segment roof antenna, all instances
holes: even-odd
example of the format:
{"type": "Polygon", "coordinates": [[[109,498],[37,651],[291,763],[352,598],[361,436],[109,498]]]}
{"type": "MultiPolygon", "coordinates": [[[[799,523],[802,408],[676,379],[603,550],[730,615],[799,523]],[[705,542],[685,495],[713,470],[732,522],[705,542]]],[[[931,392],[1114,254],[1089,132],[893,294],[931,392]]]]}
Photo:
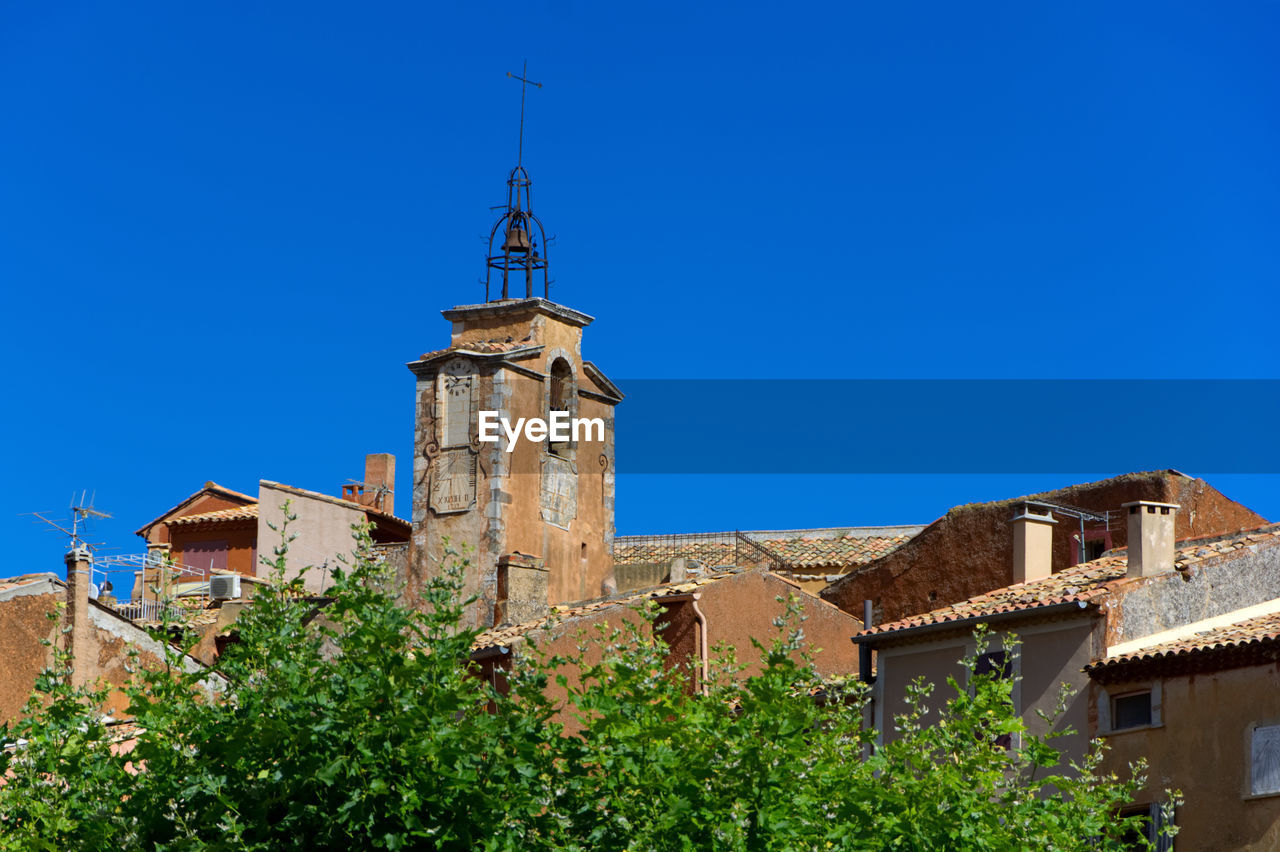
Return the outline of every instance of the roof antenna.
{"type": "Polygon", "coordinates": [[[69,509],[71,516],[70,521],[56,521],[47,516],[50,512],[33,512],[27,513],[70,538],[70,550],[77,550],[93,548],[101,544],[84,541],[89,519],[110,519],[112,515],[96,510],[93,505],[96,495],[89,495],[87,490],[83,490],[78,498],[73,492],[69,509]]]}

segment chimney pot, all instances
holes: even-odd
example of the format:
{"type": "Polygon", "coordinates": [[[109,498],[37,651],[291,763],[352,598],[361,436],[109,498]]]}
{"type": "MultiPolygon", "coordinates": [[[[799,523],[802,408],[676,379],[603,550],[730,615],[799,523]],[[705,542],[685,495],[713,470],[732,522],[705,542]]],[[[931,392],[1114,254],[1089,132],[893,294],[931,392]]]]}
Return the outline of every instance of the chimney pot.
{"type": "Polygon", "coordinates": [[[1013,583],[1017,584],[1042,579],[1052,574],[1052,538],[1053,526],[1057,524],[1050,509],[1029,504],[1022,504],[1010,522],[1013,526],[1013,583]]]}
{"type": "Polygon", "coordinates": [[[1123,505],[1128,511],[1127,536],[1128,558],[1127,576],[1132,578],[1153,576],[1174,569],[1175,513],[1181,507],[1177,504],[1148,501],[1134,501],[1123,505]]]}

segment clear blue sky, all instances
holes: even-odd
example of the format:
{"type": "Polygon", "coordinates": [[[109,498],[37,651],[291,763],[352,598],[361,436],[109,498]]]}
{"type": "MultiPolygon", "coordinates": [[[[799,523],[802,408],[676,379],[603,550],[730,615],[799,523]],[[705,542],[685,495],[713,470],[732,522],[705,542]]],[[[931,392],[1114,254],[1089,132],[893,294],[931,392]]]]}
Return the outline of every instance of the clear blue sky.
{"type": "MultiPolygon", "coordinates": [[[[595,315],[583,352],[614,378],[1034,378],[1280,378],[1275,328],[1280,216],[1279,5],[1272,3],[919,4],[309,3],[248,4],[7,2],[0,9],[0,278],[4,282],[4,474],[0,521],[13,558],[0,575],[60,568],[63,542],[18,513],[65,509],[73,489],[96,489],[98,506],[116,515],[95,530],[112,548],[136,549],[131,531],[210,479],[254,494],[259,477],[330,492],[361,472],[364,452],[393,451],[400,458],[400,509],[407,511],[412,434],[412,377],[402,364],[448,340],[440,308],[482,299],[483,243],[516,151],[519,87],[503,75],[524,61],[545,88],[530,95],[525,151],[538,212],[553,233],[554,299],[595,315]]],[[[1007,497],[1123,470],[989,476],[623,476],[617,507],[620,533],[925,522],[957,503],[1007,497]]],[[[1271,518],[1280,517],[1280,477],[1191,470],[1271,518]]],[[[1230,417],[1243,400],[1192,400],[1168,417],[1230,417]]],[[[1093,418],[1123,400],[1099,400],[1093,418]]],[[[1026,424],[1001,424],[1015,441],[1026,424]]]]}

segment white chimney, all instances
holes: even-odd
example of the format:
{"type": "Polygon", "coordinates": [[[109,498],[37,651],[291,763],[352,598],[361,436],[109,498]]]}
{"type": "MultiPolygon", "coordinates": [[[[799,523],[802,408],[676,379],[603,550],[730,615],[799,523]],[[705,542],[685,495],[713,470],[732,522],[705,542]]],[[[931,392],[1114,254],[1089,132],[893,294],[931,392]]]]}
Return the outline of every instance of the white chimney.
{"type": "Polygon", "coordinates": [[[1053,527],[1057,522],[1053,517],[1050,509],[1032,504],[1022,504],[1014,518],[1009,522],[1013,524],[1013,583],[1018,584],[1048,577],[1052,572],[1052,537],[1053,527]]]}
{"type": "Polygon", "coordinates": [[[1153,576],[1173,569],[1176,511],[1181,507],[1177,504],[1148,501],[1136,501],[1123,504],[1128,513],[1127,532],[1128,566],[1127,576],[1131,578],[1153,576]]]}

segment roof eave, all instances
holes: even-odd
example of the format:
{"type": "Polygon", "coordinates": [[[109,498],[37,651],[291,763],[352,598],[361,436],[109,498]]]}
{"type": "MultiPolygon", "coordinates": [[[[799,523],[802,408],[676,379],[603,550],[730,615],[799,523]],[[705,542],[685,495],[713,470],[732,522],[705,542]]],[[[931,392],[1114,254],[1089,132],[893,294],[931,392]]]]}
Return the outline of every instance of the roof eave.
{"type": "Polygon", "coordinates": [[[1078,600],[1021,609],[1012,610],[906,627],[877,633],[860,633],[851,638],[854,643],[874,646],[883,641],[897,641],[934,633],[966,629],[984,623],[1002,623],[1098,609],[1098,604],[1090,601],[1078,600]]]}

